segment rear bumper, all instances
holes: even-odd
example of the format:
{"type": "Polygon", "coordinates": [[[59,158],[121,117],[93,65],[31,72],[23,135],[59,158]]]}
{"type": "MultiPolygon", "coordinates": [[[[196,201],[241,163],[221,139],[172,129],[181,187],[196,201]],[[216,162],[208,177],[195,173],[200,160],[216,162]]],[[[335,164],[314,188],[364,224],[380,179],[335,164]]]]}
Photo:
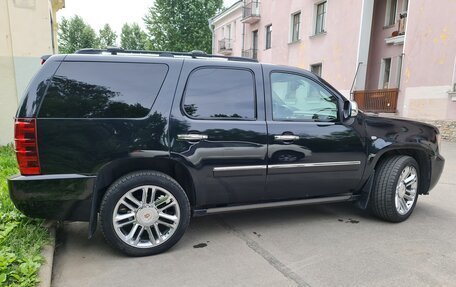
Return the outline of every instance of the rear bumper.
{"type": "Polygon", "coordinates": [[[431,177],[430,182],[429,191],[433,188],[434,188],[438,181],[442,173],[444,166],[445,160],[441,155],[437,155],[436,157],[431,160],[431,177]]]}
{"type": "Polygon", "coordinates": [[[8,185],[11,198],[17,209],[29,217],[61,220],[88,221],[90,217],[91,200],[96,177],[77,174],[58,174],[52,175],[23,176],[18,175],[8,178],[8,185]]]}

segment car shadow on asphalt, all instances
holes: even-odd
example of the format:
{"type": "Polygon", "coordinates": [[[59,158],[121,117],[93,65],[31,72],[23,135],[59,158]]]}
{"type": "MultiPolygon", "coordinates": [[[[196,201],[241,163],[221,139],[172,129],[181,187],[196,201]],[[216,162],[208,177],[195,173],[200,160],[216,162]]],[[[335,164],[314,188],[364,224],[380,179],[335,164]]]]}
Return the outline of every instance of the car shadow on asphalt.
{"type": "MultiPolygon", "coordinates": [[[[334,203],[332,204],[286,207],[234,212],[192,218],[187,232],[181,241],[172,250],[183,248],[191,248],[195,245],[185,240],[187,234],[197,230],[200,237],[210,237],[216,233],[220,232],[220,225],[225,228],[227,223],[231,226],[241,230],[266,225],[271,229],[282,227],[285,221],[289,225],[300,223],[312,223],[318,221],[337,221],[345,223],[359,223],[369,219],[369,221],[376,220],[368,212],[358,209],[351,203],[334,203]]],[[[122,254],[110,248],[104,240],[99,225],[92,239],[88,239],[88,223],[84,222],[66,223],[61,224],[57,231],[56,255],[63,252],[69,242],[72,244],[72,248],[84,249],[89,248],[97,248],[97,252],[108,253],[118,256],[123,256],[122,254]]]]}

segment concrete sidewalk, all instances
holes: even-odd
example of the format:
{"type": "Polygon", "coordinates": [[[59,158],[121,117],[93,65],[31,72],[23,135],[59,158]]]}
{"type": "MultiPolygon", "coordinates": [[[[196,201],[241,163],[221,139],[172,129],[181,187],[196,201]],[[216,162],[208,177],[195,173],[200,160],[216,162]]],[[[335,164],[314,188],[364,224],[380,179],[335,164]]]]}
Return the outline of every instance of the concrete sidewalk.
{"type": "Polygon", "coordinates": [[[204,217],[192,219],[189,229],[178,244],[166,253],[151,257],[129,258],[121,255],[107,246],[99,231],[93,240],[87,240],[87,223],[70,223],[65,225],[56,251],[54,266],[53,286],[260,286],[456,286],[456,143],[444,143],[442,153],[446,159],[446,166],[439,183],[429,196],[421,196],[413,214],[405,223],[393,224],[380,221],[357,209],[351,204],[339,204],[273,209],[204,217]]]}

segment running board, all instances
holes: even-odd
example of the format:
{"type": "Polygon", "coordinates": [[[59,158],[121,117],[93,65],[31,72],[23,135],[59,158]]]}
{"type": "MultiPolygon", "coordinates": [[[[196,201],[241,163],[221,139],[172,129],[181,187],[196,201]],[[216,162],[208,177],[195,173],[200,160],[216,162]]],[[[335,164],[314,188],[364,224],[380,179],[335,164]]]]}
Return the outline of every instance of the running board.
{"type": "Polygon", "coordinates": [[[211,208],[207,209],[200,209],[194,210],[194,216],[201,216],[205,215],[221,213],[237,211],[258,209],[290,206],[305,205],[312,204],[327,203],[340,202],[354,200],[356,197],[351,194],[347,194],[349,195],[344,195],[328,197],[313,198],[307,199],[294,200],[273,202],[265,203],[252,204],[232,206],[211,208]]]}

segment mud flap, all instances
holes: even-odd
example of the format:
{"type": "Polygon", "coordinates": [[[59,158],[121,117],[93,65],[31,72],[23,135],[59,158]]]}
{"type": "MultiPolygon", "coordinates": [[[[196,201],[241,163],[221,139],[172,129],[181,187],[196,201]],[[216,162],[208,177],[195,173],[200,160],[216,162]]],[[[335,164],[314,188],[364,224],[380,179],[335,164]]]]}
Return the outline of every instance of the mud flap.
{"type": "Polygon", "coordinates": [[[371,193],[374,181],[375,175],[375,170],[373,170],[368,180],[364,186],[363,187],[360,195],[361,195],[359,199],[356,202],[357,207],[363,210],[366,210],[368,206],[371,193]]]}

